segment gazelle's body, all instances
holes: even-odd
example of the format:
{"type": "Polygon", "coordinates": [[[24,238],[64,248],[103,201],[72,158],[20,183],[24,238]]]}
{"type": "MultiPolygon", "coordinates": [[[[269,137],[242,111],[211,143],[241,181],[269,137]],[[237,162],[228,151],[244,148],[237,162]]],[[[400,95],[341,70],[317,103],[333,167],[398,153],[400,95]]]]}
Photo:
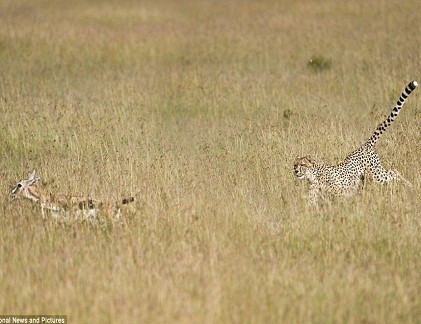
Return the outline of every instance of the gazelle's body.
{"type": "Polygon", "coordinates": [[[103,201],[84,196],[58,195],[47,193],[40,188],[38,184],[39,178],[35,178],[35,170],[29,176],[27,180],[22,180],[11,190],[11,199],[17,199],[21,198],[30,200],[39,205],[41,209],[42,216],[45,217],[48,212],[55,218],[59,218],[66,217],[70,215],[80,216],[88,218],[95,217],[99,211],[111,214],[118,219],[121,215],[121,206],[131,202],[135,199],[131,197],[118,202],[108,201],[103,201]]]}

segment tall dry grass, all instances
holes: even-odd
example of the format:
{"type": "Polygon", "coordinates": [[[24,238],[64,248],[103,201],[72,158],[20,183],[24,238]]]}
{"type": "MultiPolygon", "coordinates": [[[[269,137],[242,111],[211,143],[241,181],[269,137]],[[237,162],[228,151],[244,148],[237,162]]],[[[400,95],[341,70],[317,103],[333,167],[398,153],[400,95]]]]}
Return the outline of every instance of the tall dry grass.
{"type": "Polygon", "coordinates": [[[315,211],[306,201],[307,186],[292,177],[292,164],[296,156],[311,153],[318,159],[333,164],[364,142],[392,107],[407,82],[420,79],[421,63],[421,13],[413,1],[302,1],[295,3],[272,1],[182,1],[1,1],[0,5],[0,152],[1,188],[5,198],[0,201],[0,314],[67,314],[70,322],[346,322],[421,322],[420,243],[420,90],[413,92],[400,117],[377,146],[386,167],[396,168],[414,183],[412,192],[399,185],[381,188],[371,183],[361,196],[336,201],[315,211]],[[136,203],[119,225],[107,220],[60,222],[41,218],[40,211],[29,202],[8,202],[6,198],[11,186],[36,168],[50,191],[118,198],[136,192],[136,203]]]}

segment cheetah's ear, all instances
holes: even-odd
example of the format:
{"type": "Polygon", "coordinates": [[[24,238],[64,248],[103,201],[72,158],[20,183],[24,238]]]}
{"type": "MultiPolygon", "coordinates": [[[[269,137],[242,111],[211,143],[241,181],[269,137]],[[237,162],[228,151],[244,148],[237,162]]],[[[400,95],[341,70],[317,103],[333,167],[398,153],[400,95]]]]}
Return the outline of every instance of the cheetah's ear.
{"type": "Polygon", "coordinates": [[[314,158],[310,155],[305,156],[305,158],[311,163],[315,163],[315,162],[314,158]]]}

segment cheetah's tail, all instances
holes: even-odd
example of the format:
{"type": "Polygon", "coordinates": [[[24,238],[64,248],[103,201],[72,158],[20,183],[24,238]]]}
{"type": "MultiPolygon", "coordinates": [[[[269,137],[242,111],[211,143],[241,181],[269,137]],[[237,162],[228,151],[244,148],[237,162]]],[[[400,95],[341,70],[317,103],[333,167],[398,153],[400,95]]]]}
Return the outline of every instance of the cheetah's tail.
{"type": "Polygon", "coordinates": [[[384,122],[379,125],[373,134],[365,144],[371,147],[374,147],[378,140],[385,131],[394,121],[406,101],[408,97],[411,93],[419,84],[415,81],[411,81],[405,88],[398,100],[395,106],[388,117],[384,122]]]}

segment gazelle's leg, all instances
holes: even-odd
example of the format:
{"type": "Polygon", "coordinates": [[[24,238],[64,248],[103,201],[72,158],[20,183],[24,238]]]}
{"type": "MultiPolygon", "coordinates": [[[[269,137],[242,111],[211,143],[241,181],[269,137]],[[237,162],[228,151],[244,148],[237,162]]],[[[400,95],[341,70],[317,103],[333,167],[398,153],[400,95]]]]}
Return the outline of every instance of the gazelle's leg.
{"type": "Polygon", "coordinates": [[[121,208],[118,208],[115,212],[115,220],[118,221],[120,220],[121,216],[121,208]]]}
{"type": "Polygon", "coordinates": [[[45,216],[45,206],[42,202],[41,207],[41,214],[43,219],[47,218],[45,216]]]}

